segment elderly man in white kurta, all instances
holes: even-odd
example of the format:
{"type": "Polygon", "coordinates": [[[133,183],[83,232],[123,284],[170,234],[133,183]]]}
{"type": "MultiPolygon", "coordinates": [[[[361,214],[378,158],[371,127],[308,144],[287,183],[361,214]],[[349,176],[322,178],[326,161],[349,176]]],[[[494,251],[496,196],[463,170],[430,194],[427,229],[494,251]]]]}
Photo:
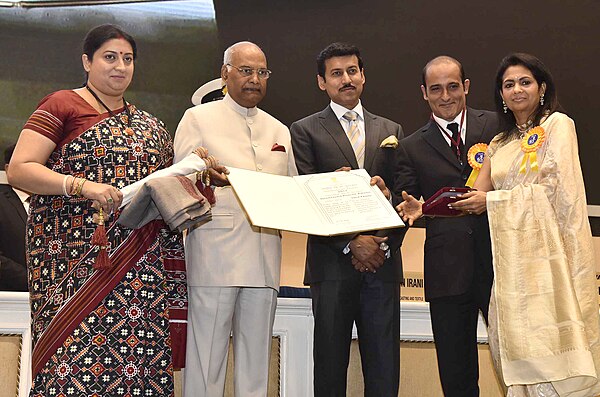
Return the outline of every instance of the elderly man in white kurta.
{"type": "MultiPolygon", "coordinates": [[[[184,387],[184,396],[223,396],[229,335],[233,333],[234,353],[234,387],[236,396],[266,396],[269,358],[272,330],[280,278],[281,238],[278,230],[253,227],[230,186],[215,187],[216,203],[212,210],[212,220],[194,229],[187,235],[185,247],[189,289],[189,303],[187,353],[184,387]]],[[[265,96],[269,72],[264,53],[253,43],[241,42],[233,45],[225,51],[221,76],[227,87],[227,94],[223,100],[200,105],[187,110],[178,127],[175,137],[175,162],[179,161],[199,146],[204,147],[224,165],[280,175],[296,175],[296,170],[287,127],[273,117],[256,107],[265,96]]],[[[259,198],[261,190],[257,185],[256,193],[259,198]]]]}

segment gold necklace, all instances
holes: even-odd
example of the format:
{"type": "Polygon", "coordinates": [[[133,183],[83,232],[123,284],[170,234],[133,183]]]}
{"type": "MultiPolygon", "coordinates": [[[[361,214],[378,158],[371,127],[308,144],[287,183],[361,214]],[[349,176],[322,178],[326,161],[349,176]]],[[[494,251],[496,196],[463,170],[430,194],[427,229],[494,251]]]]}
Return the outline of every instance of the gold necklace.
{"type": "Polygon", "coordinates": [[[525,123],[521,124],[516,124],[517,129],[519,132],[519,137],[521,138],[532,128],[533,122],[532,120],[527,120],[525,123]]]}

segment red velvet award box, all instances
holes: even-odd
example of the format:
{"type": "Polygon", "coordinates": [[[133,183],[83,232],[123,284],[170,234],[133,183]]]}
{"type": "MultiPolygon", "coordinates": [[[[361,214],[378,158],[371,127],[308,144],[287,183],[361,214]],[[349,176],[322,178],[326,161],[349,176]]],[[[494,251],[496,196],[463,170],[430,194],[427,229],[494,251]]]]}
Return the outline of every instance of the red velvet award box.
{"type": "Polygon", "coordinates": [[[452,217],[464,215],[462,211],[455,210],[448,207],[449,203],[455,202],[461,199],[462,194],[475,190],[467,187],[444,187],[439,190],[427,200],[424,203],[422,207],[422,211],[425,216],[436,217],[452,217]]]}

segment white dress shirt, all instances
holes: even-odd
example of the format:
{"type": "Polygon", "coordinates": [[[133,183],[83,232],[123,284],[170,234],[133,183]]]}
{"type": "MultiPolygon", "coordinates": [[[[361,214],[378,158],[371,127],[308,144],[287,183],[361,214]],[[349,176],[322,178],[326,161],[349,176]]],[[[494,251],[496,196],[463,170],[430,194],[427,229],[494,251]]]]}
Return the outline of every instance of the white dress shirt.
{"type": "MultiPolygon", "coordinates": [[[[365,125],[363,109],[360,99],[358,103],[353,109],[348,109],[332,101],[330,102],[330,106],[338,119],[347,136],[350,126],[350,120],[345,119],[344,116],[348,111],[352,111],[356,112],[357,116],[356,122],[357,122],[359,128],[360,140],[365,141],[365,125]]],[[[364,164],[359,167],[364,169],[364,164]]]]}
{"type": "Polygon", "coordinates": [[[448,144],[450,146],[452,146],[450,137],[454,134],[448,128],[448,124],[454,123],[458,124],[461,129],[460,133],[462,142],[464,145],[466,141],[466,128],[467,124],[466,109],[465,109],[456,116],[453,120],[449,121],[443,119],[433,114],[433,118],[441,130],[441,134],[448,144]],[[463,112],[465,112],[465,115],[461,126],[461,120],[463,112]]]}

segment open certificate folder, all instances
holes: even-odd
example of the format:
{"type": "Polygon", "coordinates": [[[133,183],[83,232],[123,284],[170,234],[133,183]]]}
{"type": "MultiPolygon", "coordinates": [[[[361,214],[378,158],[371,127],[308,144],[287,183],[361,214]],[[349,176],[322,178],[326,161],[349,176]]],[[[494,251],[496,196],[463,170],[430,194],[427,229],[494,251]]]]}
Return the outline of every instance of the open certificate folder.
{"type": "Polygon", "coordinates": [[[370,186],[370,177],[364,169],[353,170],[348,172],[335,172],[288,177],[228,167],[230,172],[228,178],[251,221],[254,226],[264,227],[308,234],[328,236],[399,227],[405,226],[395,210],[377,186],[370,186]]]}

